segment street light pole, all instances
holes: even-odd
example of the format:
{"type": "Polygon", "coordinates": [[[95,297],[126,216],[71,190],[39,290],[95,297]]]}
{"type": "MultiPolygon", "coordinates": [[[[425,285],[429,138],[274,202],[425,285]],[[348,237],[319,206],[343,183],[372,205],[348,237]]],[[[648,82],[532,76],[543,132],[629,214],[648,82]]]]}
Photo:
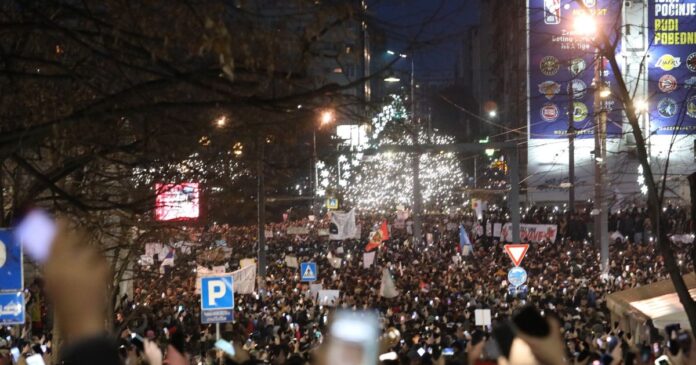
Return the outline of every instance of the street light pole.
{"type": "Polygon", "coordinates": [[[596,59],[597,63],[595,70],[595,129],[594,133],[595,151],[594,155],[595,191],[595,209],[597,209],[595,217],[595,225],[596,239],[600,249],[600,265],[603,272],[607,272],[609,267],[608,236],[608,206],[604,195],[606,167],[606,123],[607,115],[603,93],[607,91],[603,77],[604,75],[603,56],[598,52],[596,59]]]}
{"type": "MultiPolygon", "coordinates": [[[[423,207],[420,177],[420,160],[421,152],[417,149],[416,153],[414,153],[412,157],[413,181],[413,197],[414,201],[413,210],[413,230],[414,244],[420,244],[422,237],[422,205],[423,207]]],[[[415,82],[414,78],[415,74],[415,66],[413,54],[411,54],[411,78],[410,83],[411,113],[411,117],[413,132],[412,136],[414,146],[418,146],[419,142],[418,138],[419,132],[415,114],[416,107],[415,102],[415,82]]]]}
{"type": "MultiPolygon", "coordinates": [[[[573,85],[574,77],[572,77],[568,85],[569,102],[568,109],[568,134],[569,168],[569,210],[572,214],[575,209],[575,149],[574,142],[575,138],[574,117],[574,90],[573,85]]],[[[572,73],[572,59],[571,61],[571,75],[572,73]]]]}
{"type": "Polygon", "coordinates": [[[314,192],[312,202],[312,211],[315,216],[318,210],[317,207],[317,200],[316,202],[318,191],[318,171],[317,164],[318,160],[317,153],[316,130],[316,126],[313,126],[313,150],[312,163],[313,171],[310,172],[310,184],[313,188],[314,192]],[[315,178],[312,184],[312,176],[315,178]]]}
{"type": "Polygon", "coordinates": [[[257,223],[258,229],[257,233],[258,237],[258,244],[257,251],[259,283],[261,287],[265,283],[266,269],[266,258],[265,235],[265,192],[264,169],[265,140],[263,132],[258,132],[257,141],[257,223]]]}

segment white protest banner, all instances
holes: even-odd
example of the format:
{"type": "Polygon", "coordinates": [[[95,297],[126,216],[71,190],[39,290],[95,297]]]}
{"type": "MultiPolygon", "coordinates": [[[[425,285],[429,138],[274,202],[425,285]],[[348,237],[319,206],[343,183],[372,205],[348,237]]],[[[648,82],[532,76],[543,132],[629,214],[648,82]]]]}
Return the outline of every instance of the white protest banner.
{"type": "Polygon", "coordinates": [[[369,268],[373,265],[376,253],[375,251],[371,251],[373,252],[365,253],[363,255],[363,265],[365,269],[369,268]]]}
{"type": "MultiPolygon", "coordinates": [[[[522,242],[528,241],[534,243],[538,243],[544,240],[547,240],[551,242],[555,242],[557,234],[557,225],[553,224],[520,224],[520,238],[522,242]]],[[[501,233],[501,239],[505,242],[512,242],[512,223],[507,223],[502,226],[501,233]]]]}
{"type": "Polygon", "coordinates": [[[499,238],[501,235],[502,224],[500,223],[494,223],[493,226],[493,237],[499,238]]]}
{"type": "MultiPolygon", "coordinates": [[[[145,255],[147,255],[153,257],[156,255],[159,255],[162,250],[163,246],[163,244],[159,243],[146,243],[145,246],[145,255]]],[[[160,260],[163,258],[161,257],[158,259],[160,260]]]]}
{"type": "Polygon", "coordinates": [[[475,312],[475,325],[478,326],[490,326],[491,324],[491,310],[489,309],[476,309],[475,312]]]}
{"type": "Polygon", "coordinates": [[[225,267],[226,266],[213,266],[212,271],[215,274],[223,274],[226,272],[225,267]]]}
{"type": "Polygon", "coordinates": [[[329,232],[330,232],[329,237],[332,240],[338,240],[351,239],[358,235],[359,235],[355,220],[355,210],[351,209],[348,213],[340,212],[332,212],[331,217],[331,222],[329,232]]]}
{"type": "Polygon", "coordinates": [[[320,236],[329,236],[329,229],[326,229],[322,228],[317,230],[317,235],[320,236]]]}
{"type": "Polygon", "coordinates": [[[256,261],[256,259],[252,258],[247,258],[240,260],[240,267],[243,268],[244,268],[251,265],[255,265],[256,261]]]}
{"type": "Polygon", "coordinates": [[[285,263],[287,267],[294,268],[298,268],[299,266],[298,261],[296,256],[288,255],[286,255],[285,258],[285,263]]]}
{"type": "Polygon", "coordinates": [[[320,305],[329,306],[336,306],[339,304],[340,290],[320,290],[318,293],[318,300],[320,305]]]}
{"type": "Polygon", "coordinates": [[[235,294],[251,294],[255,291],[256,275],[256,265],[254,264],[245,267],[239,270],[232,272],[232,275],[234,279],[233,285],[235,294]]]}
{"type": "Polygon", "coordinates": [[[146,255],[141,255],[139,261],[139,263],[143,266],[150,266],[154,265],[154,260],[152,256],[146,255]]]}
{"type": "Polygon", "coordinates": [[[678,243],[689,244],[694,242],[695,236],[694,234],[684,234],[678,235],[679,234],[670,236],[670,240],[676,243],[678,243]]]}
{"type": "Polygon", "coordinates": [[[272,238],[273,236],[273,231],[271,230],[265,230],[264,232],[264,236],[267,238],[272,238]]]}
{"type": "Polygon", "coordinates": [[[317,296],[317,295],[323,288],[322,284],[310,284],[309,286],[309,290],[308,294],[310,298],[316,300],[317,296]]]}
{"type": "Polygon", "coordinates": [[[301,226],[292,226],[287,228],[287,231],[286,231],[288,235],[305,235],[309,234],[309,230],[307,227],[301,226]]]}
{"type": "Polygon", "coordinates": [[[336,253],[338,254],[342,254],[344,253],[344,249],[341,245],[341,247],[339,247],[336,249],[336,253]]]}

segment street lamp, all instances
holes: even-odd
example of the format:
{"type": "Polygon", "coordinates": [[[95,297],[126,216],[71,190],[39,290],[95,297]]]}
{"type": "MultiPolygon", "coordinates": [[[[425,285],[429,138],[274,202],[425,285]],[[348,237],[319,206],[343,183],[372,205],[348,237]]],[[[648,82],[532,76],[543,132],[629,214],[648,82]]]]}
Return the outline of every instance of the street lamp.
{"type": "MultiPolygon", "coordinates": [[[[314,123],[313,128],[313,151],[312,164],[314,179],[314,184],[309,184],[314,186],[313,203],[313,209],[317,208],[316,207],[316,198],[318,190],[318,170],[317,165],[318,161],[316,135],[317,127],[314,123]]],[[[319,129],[323,126],[329,125],[335,121],[335,113],[332,109],[327,109],[322,111],[319,118],[319,129]]],[[[318,215],[318,212],[315,212],[315,215],[318,215]]]]}
{"type": "Polygon", "coordinates": [[[574,19],[573,27],[576,34],[581,35],[588,36],[592,36],[596,33],[597,29],[597,23],[594,17],[587,13],[583,13],[577,15],[574,19]]]}
{"type": "Polygon", "coordinates": [[[383,81],[390,83],[396,83],[401,81],[400,78],[397,77],[393,75],[389,75],[383,79],[385,80],[383,81]]]}
{"type": "Polygon", "coordinates": [[[634,100],[633,105],[634,108],[637,113],[643,114],[643,113],[647,112],[648,108],[649,105],[647,101],[643,99],[638,99],[640,100],[634,100]]]}
{"type": "Polygon", "coordinates": [[[326,125],[334,121],[334,112],[330,110],[326,110],[322,112],[321,117],[321,126],[326,125]]]}
{"type": "Polygon", "coordinates": [[[222,115],[215,120],[215,124],[218,128],[222,128],[226,126],[227,122],[227,117],[224,115],[222,115]]]}
{"type": "Polygon", "coordinates": [[[489,117],[491,118],[495,118],[497,115],[497,111],[494,109],[488,112],[489,117]]]}
{"type": "MultiPolygon", "coordinates": [[[[413,243],[417,245],[420,244],[421,234],[422,196],[420,178],[420,153],[416,152],[412,157],[412,168],[413,174],[412,178],[413,184],[413,243]]],[[[415,101],[415,63],[413,54],[408,55],[399,52],[399,57],[403,59],[410,57],[411,70],[410,71],[410,84],[411,122],[415,128],[416,121],[415,110],[416,106],[415,101]]],[[[399,82],[400,78],[396,77],[393,73],[384,78],[384,82],[392,83],[399,82]]],[[[413,145],[419,145],[417,127],[412,134],[413,145]]],[[[429,119],[428,134],[428,139],[430,142],[430,131],[432,130],[429,119]]],[[[396,55],[397,53],[391,50],[387,50],[388,55],[396,55]]]]}

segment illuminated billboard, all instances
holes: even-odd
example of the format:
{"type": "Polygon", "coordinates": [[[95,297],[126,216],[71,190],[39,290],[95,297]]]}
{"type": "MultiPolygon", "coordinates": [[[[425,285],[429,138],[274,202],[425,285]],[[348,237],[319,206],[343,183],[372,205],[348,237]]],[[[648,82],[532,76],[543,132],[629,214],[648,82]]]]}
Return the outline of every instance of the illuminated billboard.
{"type": "Polygon", "coordinates": [[[200,215],[200,192],[198,183],[185,182],[176,184],[156,184],[156,196],[155,219],[158,221],[173,221],[197,219],[200,215]]]}
{"type": "MultiPolygon", "coordinates": [[[[595,35],[592,29],[601,29],[605,32],[611,32],[621,24],[621,1],[599,0],[585,0],[581,2],[576,0],[528,0],[529,46],[528,50],[529,92],[529,110],[528,119],[530,139],[550,139],[567,138],[569,129],[568,122],[569,109],[577,138],[592,138],[594,133],[594,91],[593,80],[597,66],[595,45],[592,40],[595,35]]],[[[610,97],[604,102],[608,111],[607,133],[609,137],[617,137],[622,133],[620,103],[610,97]]],[[[614,86],[612,73],[606,62],[603,67],[605,80],[610,88],[614,86]]],[[[607,34],[614,39],[618,34],[607,34]]]]}
{"type": "Polygon", "coordinates": [[[648,81],[649,107],[651,126],[651,132],[659,135],[690,134],[696,132],[696,0],[649,0],[648,14],[650,54],[648,60],[648,81]]]}

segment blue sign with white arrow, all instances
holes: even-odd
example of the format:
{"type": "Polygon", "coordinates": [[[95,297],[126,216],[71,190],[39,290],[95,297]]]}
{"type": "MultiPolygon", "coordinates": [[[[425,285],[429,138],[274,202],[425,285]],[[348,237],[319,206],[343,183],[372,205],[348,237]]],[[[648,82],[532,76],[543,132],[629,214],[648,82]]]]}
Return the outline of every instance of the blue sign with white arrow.
{"type": "Polygon", "coordinates": [[[20,324],[24,324],[25,319],[24,296],[22,291],[11,293],[0,293],[0,325],[20,324]]]}
{"type": "Polygon", "coordinates": [[[510,284],[516,287],[519,287],[524,284],[527,280],[527,272],[522,268],[517,266],[510,269],[508,273],[508,280],[510,284]]]}
{"type": "Polygon", "coordinates": [[[306,282],[312,282],[317,280],[317,267],[316,263],[312,262],[304,262],[300,264],[301,281],[306,282]]]}

